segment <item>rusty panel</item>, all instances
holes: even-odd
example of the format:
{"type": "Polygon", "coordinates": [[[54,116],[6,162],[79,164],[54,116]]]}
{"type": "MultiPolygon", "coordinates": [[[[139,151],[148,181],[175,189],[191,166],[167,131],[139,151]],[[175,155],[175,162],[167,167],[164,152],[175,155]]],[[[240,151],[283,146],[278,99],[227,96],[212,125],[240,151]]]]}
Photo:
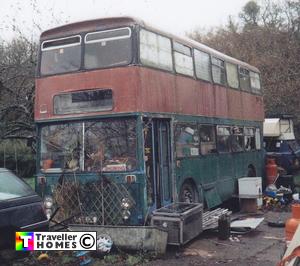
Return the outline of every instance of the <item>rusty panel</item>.
{"type": "Polygon", "coordinates": [[[176,76],[176,86],[177,106],[176,110],[178,114],[179,113],[191,114],[195,115],[199,112],[197,106],[199,101],[197,84],[195,81],[187,77],[180,76],[176,76]]]}
{"type": "Polygon", "coordinates": [[[53,97],[58,93],[88,89],[103,88],[110,88],[113,90],[114,108],[112,111],[106,111],[95,113],[76,114],[76,117],[89,115],[104,114],[119,112],[136,112],[177,113],[198,115],[214,117],[226,117],[234,119],[257,120],[262,121],[264,117],[262,97],[247,93],[225,88],[221,86],[189,78],[183,76],[143,67],[131,66],[111,69],[61,75],[37,79],[36,84],[36,90],[35,119],[38,120],[54,118],[71,117],[75,115],[53,115],[53,97]],[[47,109],[47,113],[40,113],[40,109],[47,109]]]}
{"type": "Polygon", "coordinates": [[[263,101],[261,97],[256,95],[246,93],[242,93],[243,114],[244,119],[253,120],[263,121],[264,117],[263,105],[263,101]]]}
{"type": "Polygon", "coordinates": [[[174,75],[167,73],[151,69],[143,68],[139,68],[140,78],[141,85],[138,91],[138,110],[146,112],[174,112],[176,108],[175,83],[174,75]]]}
{"type": "Polygon", "coordinates": [[[220,117],[228,117],[228,110],[227,93],[227,89],[224,87],[218,85],[214,85],[215,89],[215,93],[216,111],[215,116],[220,117]]]}
{"type": "MultiPolygon", "coordinates": [[[[118,68],[107,70],[98,70],[94,71],[70,74],[42,78],[36,80],[36,94],[37,96],[35,104],[35,120],[54,118],[71,117],[75,115],[53,115],[53,99],[54,95],[65,92],[78,91],[87,89],[104,88],[111,88],[113,92],[114,107],[112,111],[104,112],[99,112],[102,114],[116,112],[132,112],[137,111],[137,97],[136,97],[138,85],[138,79],[131,78],[137,76],[137,69],[134,67],[128,67],[124,68],[118,68]],[[47,109],[47,113],[40,113],[40,108],[47,109]]],[[[76,114],[76,116],[94,115],[97,113],[84,113],[82,114],[76,114]]]]}
{"type": "Polygon", "coordinates": [[[199,92],[201,101],[198,102],[198,112],[201,114],[206,115],[211,117],[215,116],[215,87],[214,87],[209,83],[208,82],[198,81],[199,92]]]}
{"type": "Polygon", "coordinates": [[[241,97],[241,91],[237,90],[230,89],[228,90],[227,90],[228,108],[228,113],[229,117],[234,117],[238,119],[244,119],[242,110],[243,108],[241,97]]]}

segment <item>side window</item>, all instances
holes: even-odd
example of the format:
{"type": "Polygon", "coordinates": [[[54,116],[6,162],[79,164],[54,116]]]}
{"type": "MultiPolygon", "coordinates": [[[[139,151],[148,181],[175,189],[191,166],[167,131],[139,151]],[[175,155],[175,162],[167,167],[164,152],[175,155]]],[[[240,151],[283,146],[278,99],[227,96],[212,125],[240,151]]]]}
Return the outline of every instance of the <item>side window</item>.
{"type": "Polygon", "coordinates": [[[192,124],[186,125],[178,124],[176,127],[175,133],[176,151],[176,156],[179,157],[198,156],[199,154],[199,139],[198,135],[197,126],[195,125],[190,125],[192,124]]]}
{"type": "Polygon", "coordinates": [[[237,65],[236,65],[226,62],[226,66],[227,80],[229,86],[233,88],[239,88],[239,83],[238,70],[237,65]]]}
{"type": "Polygon", "coordinates": [[[211,81],[211,68],[210,55],[204,52],[194,49],[194,55],[195,65],[196,77],[207,81],[211,81]]]}
{"type": "Polygon", "coordinates": [[[219,152],[230,152],[230,127],[220,126],[218,126],[217,129],[217,147],[219,152]]]}
{"type": "Polygon", "coordinates": [[[244,140],[243,129],[242,127],[238,127],[234,126],[233,128],[232,126],[232,133],[230,137],[230,143],[231,151],[234,152],[240,152],[244,150],[244,140]]]}
{"type": "Polygon", "coordinates": [[[255,135],[255,139],[256,149],[259,150],[261,149],[261,140],[260,129],[258,128],[256,128],[255,135]]]}
{"type": "Polygon", "coordinates": [[[239,75],[240,85],[241,89],[245,90],[250,91],[250,81],[249,70],[240,67],[239,70],[239,75]]]}
{"type": "Polygon", "coordinates": [[[250,81],[251,89],[258,92],[261,91],[260,77],[259,74],[254,72],[250,71],[250,81]]]}
{"type": "Polygon", "coordinates": [[[194,76],[193,65],[192,52],[190,47],[186,46],[176,42],[173,43],[174,54],[175,64],[175,68],[176,72],[182,74],[190,76],[194,76]]]}
{"type": "Polygon", "coordinates": [[[142,64],[155,67],[166,70],[173,71],[172,56],[171,40],[158,34],[141,29],[140,34],[140,59],[142,64]]]}
{"type": "Polygon", "coordinates": [[[201,150],[201,154],[205,155],[208,154],[217,152],[216,147],[215,128],[215,126],[207,125],[206,125],[200,125],[199,128],[200,144],[201,150]]]}
{"type": "Polygon", "coordinates": [[[245,139],[245,149],[246,151],[255,150],[256,146],[255,141],[255,129],[253,128],[245,127],[244,131],[245,139]]]}
{"type": "Polygon", "coordinates": [[[214,82],[222,85],[226,85],[226,77],[225,72],[224,61],[215,57],[212,57],[212,72],[213,80],[214,82]]]}

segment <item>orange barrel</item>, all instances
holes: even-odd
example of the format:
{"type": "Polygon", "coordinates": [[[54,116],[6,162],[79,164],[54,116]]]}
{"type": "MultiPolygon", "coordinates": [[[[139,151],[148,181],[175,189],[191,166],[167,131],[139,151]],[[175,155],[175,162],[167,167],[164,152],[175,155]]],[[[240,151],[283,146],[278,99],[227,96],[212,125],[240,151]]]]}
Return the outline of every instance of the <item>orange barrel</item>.
{"type": "Polygon", "coordinates": [[[300,204],[298,203],[296,204],[292,204],[292,217],[286,221],[285,227],[286,241],[291,241],[295,232],[296,231],[298,226],[300,223],[300,204]]]}
{"type": "Polygon", "coordinates": [[[267,163],[265,167],[266,169],[267,185],[273,184],[276,180],[278,173],[277,164],[276,166],[275,159],[269,158],[267,160],[267,163]]]}

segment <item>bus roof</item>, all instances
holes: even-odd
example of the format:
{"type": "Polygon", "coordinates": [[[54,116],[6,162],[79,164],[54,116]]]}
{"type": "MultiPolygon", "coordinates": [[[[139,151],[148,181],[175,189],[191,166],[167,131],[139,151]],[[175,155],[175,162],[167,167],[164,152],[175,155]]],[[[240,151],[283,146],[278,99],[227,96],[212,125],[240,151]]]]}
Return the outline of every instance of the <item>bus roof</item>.
{"type": "Polygon", "coordinates": [[[155,28],[141,20],[133,17],[110,17],[108,18],[104,18],[84,21],[72,23],[68,24],[45,31],[41,34],[41,41],[58,38],[85,32],[97,31],[107,29],[108,24],[111,28],[118,27],[139,25],[148,30],[159,33],[183,44],[200,50],[204,52],[210,53],[211,55],[230,63],[236,64],[258,73],[260,72],[257,68],[246,63],[224,54],[205,45],[188,38],[184,37],[178,37],[174,35],[155,28]]]}

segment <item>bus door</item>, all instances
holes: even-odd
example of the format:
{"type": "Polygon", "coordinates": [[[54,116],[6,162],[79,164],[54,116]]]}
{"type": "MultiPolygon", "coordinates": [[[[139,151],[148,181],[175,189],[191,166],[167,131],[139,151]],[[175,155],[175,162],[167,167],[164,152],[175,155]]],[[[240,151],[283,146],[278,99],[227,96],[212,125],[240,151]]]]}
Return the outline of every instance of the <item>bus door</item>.
{"type": "Polygon", "coordinates": [[[171,169],[171,151],[170,144],[171,140],[170,129],[170,121],[165,119],[153,119],[146,121],[144,121],[146,126],[144,128],[146,165],[147,185],[148,203],[158,208],[167,204],[171,202],[172,194],[171,169]]]}

